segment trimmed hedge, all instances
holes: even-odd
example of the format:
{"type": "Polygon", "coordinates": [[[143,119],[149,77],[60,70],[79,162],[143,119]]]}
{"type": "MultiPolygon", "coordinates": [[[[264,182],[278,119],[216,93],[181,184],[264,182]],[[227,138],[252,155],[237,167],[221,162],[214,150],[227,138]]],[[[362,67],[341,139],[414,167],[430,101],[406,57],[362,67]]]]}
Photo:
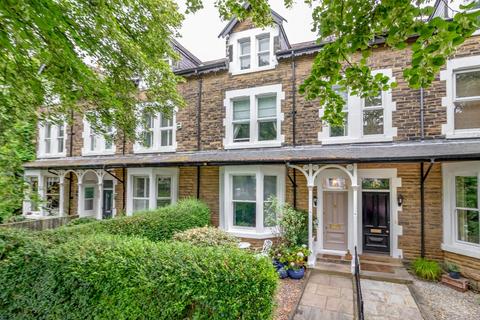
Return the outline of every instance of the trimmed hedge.
{"type": "Polygon", "coordinates": [[[70,238],[80,236],[91,234],[104,233],[115,235],[121,235],[142,237],[154,241],[162,241],[171,239],[174,233],[197,227],[202,227],[210,224],[210,219],[211,215],[208,206],[204,203],[195,199],[184,199],[172,205],[154,210],[137,213],[132,216],[124,217],[78,224],[65,227],[46,232],[45,236],[64,242],[70,238]]]}
{"type": "Polygon", "coordinates": [[[34,242],[28,240],[23,233],[7,234],[0,231],[5,241],[19,244],[0,260],[0,319],[218,319],[270,319],[272,315],[277,276],[270,262],[266,259],[257,259],[252,255],[237,249],[221,247],[196,247],[185,243],[167,242],[153,242],[145,239],[107,235],[93,235],[54,246],[41,240],[34,242]]]}
{"type": "Polygon", "coordinates": [[[198,228],[194,228],[190,229],[180,232],[174,234],[173,239],[175,241],[183,242],[192,244],[198,246],[210,247],[211,246],[217,246],[238,247],[239,239],[223,230],[219,229],[215,227],[202,227],[198,228]]]}

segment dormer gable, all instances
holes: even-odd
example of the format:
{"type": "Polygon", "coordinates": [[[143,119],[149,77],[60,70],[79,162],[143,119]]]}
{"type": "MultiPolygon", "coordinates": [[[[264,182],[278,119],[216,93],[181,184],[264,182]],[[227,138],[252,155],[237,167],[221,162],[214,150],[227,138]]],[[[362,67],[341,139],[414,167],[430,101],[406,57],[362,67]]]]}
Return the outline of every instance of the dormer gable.
{"type": "Polygon", "coordinates": [[[180,55],[180,59],[173,64],[172,67],[175,70],[187,69],[197,67],[202,63],[200,59],[199,59],[192,53],[183,46],[176,40],[172,38],[172,44],[175,51],[180,55]]]}
{"type": "Polygon", "coordinates": [[[282,23],[287,20],[271,9],[273,25],[263,28],[259,28],[254,25],[251,19],[241,21],[237,18],[231,19],[222,31],[218,36],[226,39],[226,55],[228,59],[230,73],[235,74],[241,74],[272,69],[278,64],[275,52],[291,48],[282,23]]]}

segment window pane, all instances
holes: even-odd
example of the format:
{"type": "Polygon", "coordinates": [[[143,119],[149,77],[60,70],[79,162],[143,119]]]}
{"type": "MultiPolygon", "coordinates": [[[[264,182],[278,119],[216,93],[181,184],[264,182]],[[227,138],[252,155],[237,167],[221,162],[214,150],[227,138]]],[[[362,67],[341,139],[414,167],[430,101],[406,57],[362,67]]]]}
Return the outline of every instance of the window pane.
{"type": "Polygon", "coordinates": [[[157,199],[157,208],[159,208],[167,206],[171,204],[171,200],[169,199],[157,199]]]}
{"type": "Polygon", "coordinates": [[[161,133],[161,146],[171,146],[172,144],[172,130],[162,130],[161,133]]]}
{"type": "Polygon", "coordinates": [[[269,65],[270,63],[270,53],[268,52],[264,53],[262,53],[258,54],[258,64],[260,67],[269,65]]]}
{"type": "Polygon", "coordinates": [[[240,58],[240,66],[241,70],[249,69],[250,67],[250,56],[248,55],[249,56],[244,56],[240,58]]]}
{"type": "Polygon", "coordinates": [[[250,41],[249,39],[239,40],[240,48],[240,55],[246,55],[250,54],[250,41]]]}
{"type": "Polygon", "coordinates": [[[270,45],[270,39],[268,35],[264,35],[266,36],[260,37],[258,39],[258,51],[260,52],[269,51],[270,45]]]}
{"type": "Polygon", "coordinates": [[[261,118],[272,117],[276,117],[276,96],[266,96],[264,97],[259,97],[257,98],[258,108],[258,117],[261,118]]]}
{"type": "Polygon", "coordinates": [[[157,182],[157,197],[170,197],[171,195],[171,178],[169,177],[158,177],[157,182]]]}
{"type": "Polygon", "coordinates": [[[94,205],[94,200],[92,199],[85,199],[84,206],[84,210],[89,211],[93,210],[94,208],[93,203],[94,205]]]}
{"type": "Polygon", "coordinates": [[[59,205],[59,178],[57,177],[47,177],[46,184],[46,206],[47,210],[51,213],[58,211],[59,205]]]}
{"type": "Polygon", "coordinates": [[[477,191],[478,187],[478,178],[475,176],[466,177],[460,176],[455,177],[456,185],[456,208],[473,208],[478,209],[478,193],[477,191]]]}
{"type": "Polygon", "coordinates": [[[362,180],[362,189],[385,190],[389,189],[389,179],[366,178],[365,178],[363,179],[362,180]]]}
{"type": "Polygon", "coordinates": [[[256,201],[256,180],[255,176],[233,176],[233,200],[243,200],[256,201]]]}
{"type": "Polygon", "coordinates": [[[347,104],[348,101],[348,93],[346,91],[340,90],[340,87],[336,86],[334,86],[333,89],[335,92],[336,93],[340,95],[347,104]]]}
{"type": "Polygon", "coordinates": [[[142,135],[142,145],[146,148],[151,148],[153,145],[153,132],[149,131],[144,131],[142,135]]]}
{"type": "Polygon", "coordinates": [[[134,177],[134,187],[133,185],[134,191],[134,197],[138,197],[143,198],[149,197],[149,178],[147,177],[134,177]]]}
{"type": "Polygon", "coordinates": [[[58,153],[62,153],[64,149],[64,139],[62,138],[58,138],[58,153]]]}
{"type": "Polygon", "coordinates": [[[480,244],[480,240],[479,225],[480,227],[479,213],[478,211],[468,210],[457,210],[458,224],[458,240],[478,244],[480,244]]]}
{"type": "Polygon", "coordinates": [[[30,197],[30,210],[35,211],[39,210],[38,209],[38,203],[35,201],[34,201],[38,196],[38,177],[34,176],[29,176],[31,177],[27,177],[27,182],[29,185],[30,191],[29,189],[30,197]]]}
{"type": "Polygon", "coordinates": [[[249,99],[244,99],[240,100],[234,100],[233,103],[233,119],[234,121],[239,120],[246,120],[250,118],[250,103],[249,99]]]}
{"type": "Polygon", "coordinates": [[[108,150],[112,149],[113,145],[113,137],[111,135],[107,135],[106,137],[105,135],[105,149],[108,150]]]}
{"type": "Polygon", "coordinates": [[[111,180],[104,180],[103,183],[103,188],[105,189],[109,189],[113,188],[113,181],[111,180]]]}
{"type": "Polygon", "coordinates": [[[480,128],[480,100],[475,101],[461,102],[455,102],[455,106],[454,125],[455,129],[475,129],[480,128]]]}
{"type": "Polygon", "coordinates": [[[374,97],[369,97],[365,98],[365,107],[371,107],[378,106],[382,106],[382,96],[380,93],[378,96],[374,97]]]}
{"type": "Polygon", "coordinates": [[[250,124],[248,123],[244,123],[240,124],[234,124],[234,128],[233,140],[237,142],[242,141],[249,141],[250,135],[250,124]]]}
{"type": "Polygon", "coordinates": [[[85,187],[84,191],[84,195],[85,199],[93,199],[94,197],[94,187],[85,187]]]}
{"type": "Polygon", "coordinates": [[[147,210],[149,208],[148,203],[148,199],[134,199],[133,202],[133,211],[147,210]]]}
{"type": "Polygon", "coordinates": [[[170,117],[169,119],[167,115],[162,115],[161,117],[161,121],[160,126],[163,127],[171,127],[172,125],[172,120],[170,117]]]}
{"type": "Polygon", "coordinates": [[[45,137],[47,138],[51,138],[51,131],[52,127],[51,124],[47,123],[46,125],[45,123],[45,137]]]}
{"type": "Polygon", "coordinates": [[[456,82],[456,97],[458,98],[465,97],[480,96],[480,70],[476,70],[469,72],[464,72],[455,74],[456,82]]]}
{"type": "Polygon", "coordinates": [[[274,121],[263,121],[259,122],[259,138],[258,136],[259,141],[277,140],[277,125],[276,120],[272,120],[274,121]]]}
{"type": "Polygon", "coordinates": [[[264,176],[264,201],[268,201],[271,200],[271,197],[275,197],[277,193],[277,176],[264,176]]]}
{"type": "Polygon", "coordinates": [[[344,125],[342,126],[330,126],[330,137],[347,136],[348,134],[348,113],[343,112],[345,113],[344,118],[344,125]]]}
{"type": "Polygon", "coordinates": [[[233,222],[234,226],[249,227],[256,227],[256,203],[244,202],[233,202],[234,209],[234,213],[233,222]]]}
{"type": "Polygon", "coordinates": [[[383,109],[379,110],[364,110],[363,115],[363,134],[366,135],[379,134],[383,134],[383,109]]]}

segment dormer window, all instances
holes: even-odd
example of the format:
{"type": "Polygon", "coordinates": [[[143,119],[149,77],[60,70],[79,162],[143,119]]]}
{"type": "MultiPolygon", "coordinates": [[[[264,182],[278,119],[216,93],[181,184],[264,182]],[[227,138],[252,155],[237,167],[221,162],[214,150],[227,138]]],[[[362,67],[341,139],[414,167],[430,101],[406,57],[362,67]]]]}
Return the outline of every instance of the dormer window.
{"type": "Polygon", "coordinates": [[[60,157],[65,156],[65,124],[54,124],[49,122],[45,122],[39,125],[39,140],[38,157],[60,157]]]}
{"type": "Polygon", "coordinates": [[[243,70],[250,69],[251,63],[251,57],[250,53],[251,51],[250,38],[245,38],[240,40],[239,41],[239,53],[240,69],[243,70]]]}
{"type": "Polygon", "coordinates": [[[259,67],[268,66],[270,63],[270,35],[268,34],[264,34],[257,37],[257,45],[258,65],[259,67]]]}

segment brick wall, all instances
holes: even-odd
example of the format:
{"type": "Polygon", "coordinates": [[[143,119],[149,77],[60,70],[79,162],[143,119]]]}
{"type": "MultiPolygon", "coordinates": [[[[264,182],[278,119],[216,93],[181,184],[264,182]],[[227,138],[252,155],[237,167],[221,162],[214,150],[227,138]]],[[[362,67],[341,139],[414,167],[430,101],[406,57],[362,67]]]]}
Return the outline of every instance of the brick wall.
{"type": "Polygon", "coordinates": [[[473,283],[473,286],[477,289],[475,290],[480,290],[480,259],[477,259],[445,251],[445,261],[456,264],[460,267],[460,271],[463,276],[470,279],[473,283]]]}

